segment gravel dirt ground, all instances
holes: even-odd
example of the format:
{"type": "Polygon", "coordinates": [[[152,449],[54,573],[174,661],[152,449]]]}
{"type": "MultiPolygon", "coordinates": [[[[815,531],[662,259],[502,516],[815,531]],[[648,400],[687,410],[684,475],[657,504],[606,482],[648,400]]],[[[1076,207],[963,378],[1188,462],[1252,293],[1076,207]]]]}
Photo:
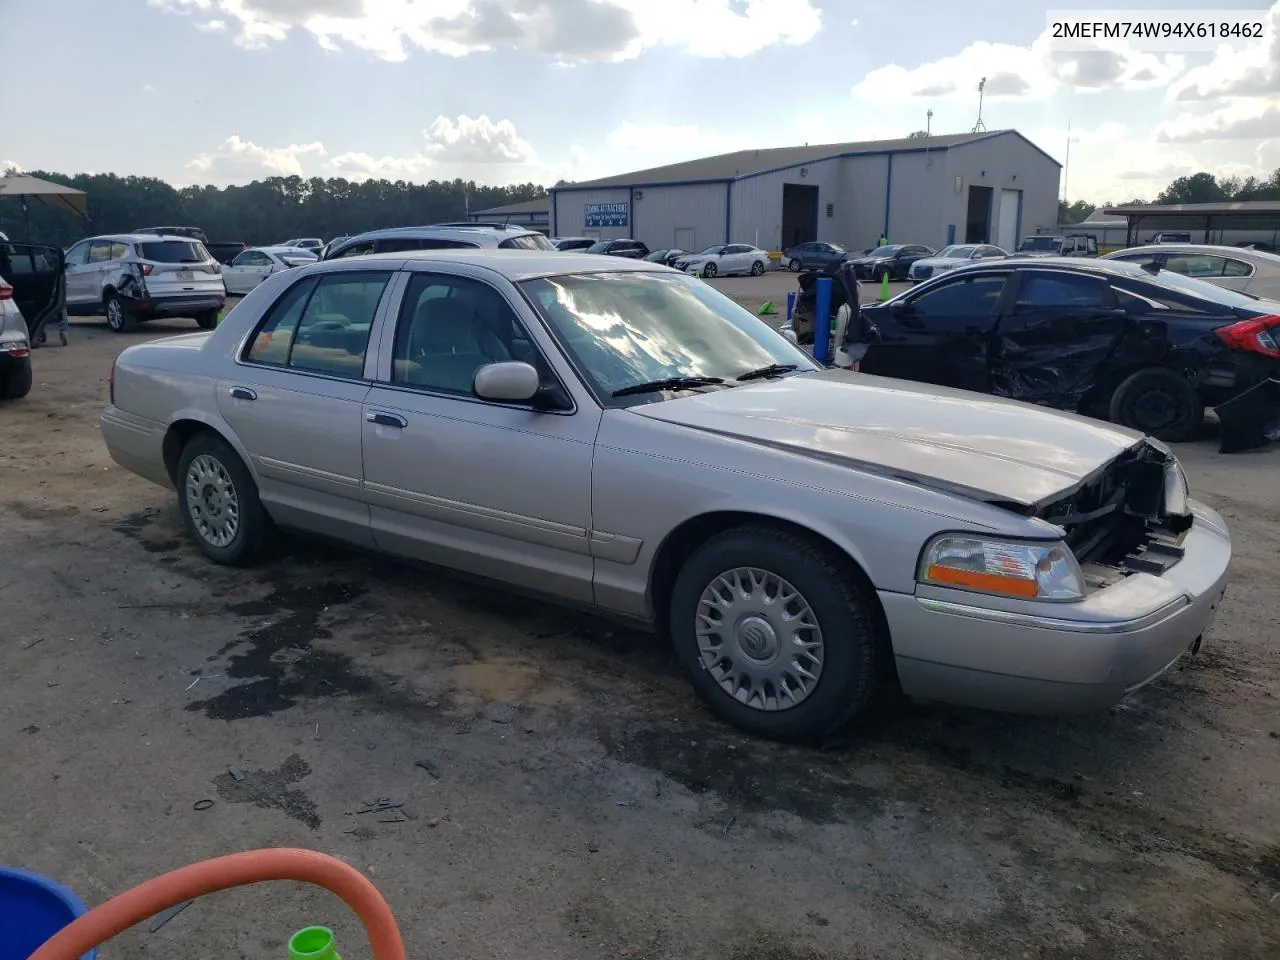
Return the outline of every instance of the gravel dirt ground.
{"type": "MultiPolygon", "coordinates": [[[[93,905],[155,874],[206,856],[276,844],[330,851],[366,871],[393,905],[415,959],[850,960],[857,958],[1274,958],[1280,955],[1280,733],[1275,574],[1280,528],[1275,496],[1279,451],[1220,457],[1210,441],[1181,447],[1197,494],[1224,512],[1236,540],[1235,579],[1203,652],[1108,714],[1075,720],[1034,719],[898,704],[813,752],[750,740],[709,718],[659,639],[448,576],[288,538],[257,569],[236,571],[207,564],[181,533],[173,494],[127,474],[111,463],[96,430],[112,358],[127,344],[195,327],[180,320],[121,337],[94,320],[73,323],[70,346],[37,351],[32,395],[0,410],[0,780],[0,861],[61,879],[93,905]]],[[[365,956],[364,938],[330,895],[283,884],[204,898],[154,933],[144,923],[112,943],[101,957],[282,958],[287,935],[309,922],[333,925],[346,960],[365,956]]]]}

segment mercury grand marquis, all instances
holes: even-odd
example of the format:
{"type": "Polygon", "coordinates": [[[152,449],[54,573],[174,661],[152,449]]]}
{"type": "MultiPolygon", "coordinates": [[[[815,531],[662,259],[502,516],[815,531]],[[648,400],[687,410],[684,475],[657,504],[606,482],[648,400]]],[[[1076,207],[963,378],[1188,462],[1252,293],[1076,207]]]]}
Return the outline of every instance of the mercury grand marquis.
{"type": "Polygon", "coordinates": [[[100,430],[115,461],[139,476],[175,489],[183,521],[201,552],[218,564],[249,564],[275,527],[328,537],[647,622],[666,632],[697,693],[724,719],[758,735],[785,740],[819,739],[860,713],[895,683],[910,697],[1010,711],[1068,713],[1107,708],[1199,647],[1225,588],[1232,545],[1220,515],[1190,498],[1184,471],[1167,447],[1126,429],[1013,401],[820,367],[773,329],[701,280],[657,264],[558,252],[469,250],[387,254],[322,262],[277,274],[252,291],[215,330],[130,346],[117,358],[100,430]]]}

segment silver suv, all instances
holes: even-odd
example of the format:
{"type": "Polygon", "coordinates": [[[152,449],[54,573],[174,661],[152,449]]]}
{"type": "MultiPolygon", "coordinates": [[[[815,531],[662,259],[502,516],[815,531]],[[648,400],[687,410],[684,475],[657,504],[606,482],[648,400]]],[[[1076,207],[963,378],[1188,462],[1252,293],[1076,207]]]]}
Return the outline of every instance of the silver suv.
{"type": "Polygon", "coordinates": [[[469,222],[439,224],[427,226],[387,228],[371,231],[331,242],[321,259],[326,260],[381,253],[436,249],[497,248],[553,251],[557,249],[544,234],[524,228],[506,224],[469,222]]]}
{"type": "Polygon", "coordinates": [[[69,315],[104,315],[112,331],[127,332],[138,323],[156,318],[193,317],[201,329],[213,329],[227,298],[220,265],[199,240],[185,237],[144,234],[123,234],[88,238],[72,246],[66,255],[66,298],[69,315]]]}

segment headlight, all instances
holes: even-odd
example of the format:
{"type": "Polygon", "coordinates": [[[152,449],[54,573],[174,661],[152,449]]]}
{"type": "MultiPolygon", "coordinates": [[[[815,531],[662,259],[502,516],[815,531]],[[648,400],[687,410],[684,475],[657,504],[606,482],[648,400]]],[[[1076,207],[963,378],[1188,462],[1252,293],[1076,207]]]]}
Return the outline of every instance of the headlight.
{"type": "Polygon", "coordinates": [[[1074,555],[1063,543],[1029,543],[993,540],[963,535],[948,534],[937,537],[928,544],[923,552],[917,577],[919,582],[1020,599],[1066,601],[1081,599],[1084,595],[1084,579],[1074,555]]]}

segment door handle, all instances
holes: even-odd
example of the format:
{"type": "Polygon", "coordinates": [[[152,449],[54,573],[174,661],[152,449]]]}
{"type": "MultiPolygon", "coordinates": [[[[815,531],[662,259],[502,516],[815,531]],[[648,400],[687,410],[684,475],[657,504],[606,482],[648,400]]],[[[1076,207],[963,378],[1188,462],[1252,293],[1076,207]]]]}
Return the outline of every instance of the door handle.
{"type": "Polygon", "coordinates": [[[392,413],[377,411],[366,414],[366,420],[371,423],[382,426],[386,426],[398,428],[403,428],[407,427],[407,420],[403,417],[392,413]]]}
{"type": "Polygon", "coordinates": [[[232,398],[251,401],[256,400],[257,396],[256,392],[248,388],[239,386],[229,388],[229,393],[232,398]]]}

